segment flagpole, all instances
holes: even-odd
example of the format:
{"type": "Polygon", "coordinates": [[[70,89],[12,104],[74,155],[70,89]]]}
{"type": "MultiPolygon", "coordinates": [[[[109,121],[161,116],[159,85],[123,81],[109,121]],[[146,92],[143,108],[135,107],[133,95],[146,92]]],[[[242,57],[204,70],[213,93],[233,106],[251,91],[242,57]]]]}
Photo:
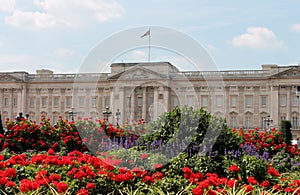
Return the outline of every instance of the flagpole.
{"type": "Polygon", "coordinates": [[[148,46],[148,61],[150,64],[150,48],[151,50],[150,46],[151,48],[150,43],[150,39],[151,35],[150,28],[149,29],[149,33],[148,46]]]}

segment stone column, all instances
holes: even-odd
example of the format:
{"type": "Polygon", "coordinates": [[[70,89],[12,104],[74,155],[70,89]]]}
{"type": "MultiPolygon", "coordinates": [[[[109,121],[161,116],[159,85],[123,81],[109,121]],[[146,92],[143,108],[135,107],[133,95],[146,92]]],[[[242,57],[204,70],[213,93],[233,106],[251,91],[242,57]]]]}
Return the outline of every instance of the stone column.
{"type": "Polygon", "coordinates": [[[147,88],[145,87],[141,90],[143,90],[143,95],[142,99],[143,97],[142,101],[143,99],[142,112],[142,117],[145,121],[146,119],[146,115],[147,105],[146,107],[147,100],[146,102],[147,98],[146,92],[147,88]]]}
{"type": "Polygon", "coordinates": [[[23,86],[22,84],[21,95],[21,103],[20,101],[21,106],[21,110],[27,114],[29,111],[27,107],[27,93],[26,93],[27,91],[25,83],[23,86]]]}
{"type": "Polygon", "coordinates": [[[4,105],[3,107],[4,104],[4,90],[2,87],[0,90],[0,101],[1,99],[0,106],[0,110],[2,114],[3,112],[4,107],[3,109],[4,105]]]}
{"type": "Polygon", "coordinates": [[[130,113],[131,117],[130,120],[135,120],[135,87],[132,91],[131,98],[131,107],[130,111],[131,115],[130,113]]]}
{"type": "Polygon", "coordinates": [[[12,119],[18,116],[14,116],[15,114],[14,115],[13,102],[13,98],[15,89],[13,88],[9,91],[11,92],[10,95],[10,99],[9,97],[10,101],[9,99],[10,103],[10,118],[12,118],[12,119]]]}
{"type": "Polygon", "coordinates": [[[66,93],[66,88],[61,88],[60,91],[60,106],[59,111],[61,116],[65,116],[66,99],[66,95],[65,91],[66,93]]]}
{"type": "Polygon", "coordinates": [[[279,95],[278,90],[279,92],[279,86],[271,86],[271,91],[270,98],[271,96],[270,109],[270,116],[272,120],[273,118],[273,126],[277,127],[278,125],[278,118],[279,108],[278,103],[279,105],[278,98],[279,100],[279,95]]]}
{"type": "Polygon", "coordinates": [[[165,108],[167,110],[162,111],[165,112],[169,111],[169,88],[168,87],[164,87],[164,98],[163,96],[164,100],[164,102],[163,100],[165,108]]]}
{"type": "Polygon", "coordinates": [[[238,102],[238,115],[239,115],[238,117],[237,126],[242,126],[243,124],[243,120],[245,108],[245,99],[244,90],[244,86],[239,86],[238,89],[239,89],[238,102]]]}
{"type": "Polygon", "coordinates": [[[53,112],[52,107],[53,109],[53,103],[51,102],[53,102],[52,98],[53,100],[53,94],[52,96],[53,92],[54,89],[52,88],[48,88],[48,100],[49,98],[48,105],[48,109],[47,114],[48,112],[48,116],[51,120],[52,123],[53,121],[53,112]]]}
{"type": "Polygon", "coordinates": [[[156,118],[158,117],[158,108],[159,104],[158,97],[158,87],[154,87],[154,94],[153,107],[152,111],[153,121],[157,119],[156,118]]]}
{"type": "Polygon", "coordinates": [[[124,87],[120,87],[119,90],[119,97],[118,106],[116,108],[115,113],[113,113],[115,116],[118,108],[120,112],[121,113],[119,121],[119,124],[123,124],[124,122],[125,108],[124,110],[125,104],[125,96],[124,87]]]}
{"type": "MultiPolygon", "coordinates": [[[[291,91],[292,87],[290,86],[286,86],[287,93],[286,102],[286,120],[290,120],[291,118],[291,91]]],[[[279,123],[278,125],[280,125],[279,123]]]]}
{"type": "Polygon", "coordinates": [[[252,126],[254,125],[254,121],[258,121],[260,120],[259,118],[260,102],[260,95],[259,91],[260,87],[259,86],[255,86],[254,88],[253,101],[253,117],[252,126]]]}

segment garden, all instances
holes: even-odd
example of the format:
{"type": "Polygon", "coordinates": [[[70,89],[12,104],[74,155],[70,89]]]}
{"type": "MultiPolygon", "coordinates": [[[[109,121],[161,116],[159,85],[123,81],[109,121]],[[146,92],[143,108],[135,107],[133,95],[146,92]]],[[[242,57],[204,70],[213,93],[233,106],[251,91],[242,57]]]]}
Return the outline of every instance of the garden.
{"type": "Polygon", "coordinates": [[[255,129],[229,129],[225,120],[214,116],[203,109],[196,110],[186,106],[181,108],[177,107],[161,116],[154,122],[147,124],[142,120],[127,122],[121,126],[115,126],[109,123],[104,119],[94,121],[88,118],[78,118],[72,122],[60,117],[55,125],[42,114],[40,123],[23,118],[20,122],[14,119],[6,119],[5,124],[6,132],[0,135],[0,194],[8,195],[13,194],[52,194],[59,195],[74,194],[78,195],[95,194],[123,194],[127,195],[142,194],[193,194],[198,195],[207,194],[211,195],[218,194],[300,194],[300,158],[298,146],[291,143],[290,121],[283,121],[280,129],[274,129],[262,131],[255,129]]]}

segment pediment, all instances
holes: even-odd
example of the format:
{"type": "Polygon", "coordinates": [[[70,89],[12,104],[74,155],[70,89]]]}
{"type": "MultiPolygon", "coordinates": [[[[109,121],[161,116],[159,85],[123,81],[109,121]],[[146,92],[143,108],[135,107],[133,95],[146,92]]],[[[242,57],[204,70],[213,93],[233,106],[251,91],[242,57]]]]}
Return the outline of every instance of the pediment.
{"type": "Polygon", "coordinates": [[[283,71],[272,75],[271,77],[281,78],[282,77],[300,77],[300,67],[291,67],[290,69],[286,70],[283,71]]]}
{"type": "Polygon", "coordinates": [[[3,73],[5,74],[0,74],[0,82],[14,82],[21,81],[21,80],[15,77],[8,74],[3,73]]]}
{"type": "Polygon", "coordinates": [[[108,78],[110,80],[151,80],[160,79],[164,79],[168,78],[168,75],[164,75],[160,73],[138,66],[135,66],[126,71],[119,73],[108,78]]]}

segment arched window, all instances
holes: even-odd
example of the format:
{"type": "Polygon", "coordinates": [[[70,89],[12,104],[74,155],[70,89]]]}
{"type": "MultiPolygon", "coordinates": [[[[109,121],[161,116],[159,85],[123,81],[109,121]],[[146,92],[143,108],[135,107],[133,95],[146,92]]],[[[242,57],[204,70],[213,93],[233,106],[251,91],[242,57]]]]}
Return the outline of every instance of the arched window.
{"type": "Polygon", "coordinates": [[[293,129],[297,129],[298,127],[298,113],[294,112],[292,113],[292,117],[291,124],[293,129]]]}
{"type": "Polygon", "coordinates": [[[267,128],[267,124],[266,121],[268,114],[264,112],[263,111],[260,115],[260,121],[261,127],[259,128],[263,129],[267,128]]]}
{"type": "Polygon", "coordinates": [[[230,124],[230,127],[235,128],[238,126],[238,114],[235,112],[231,112],[230,115],[229,121],[230,119],[229,123],[230,122],[229,126],[230,124]]]}
{"type": "Polygon", "coordinates": [[[253,119],[253,113],[249,112],[248,111],[245,115],[245,128],[249,129],[253,128],[253,121],[252,123],[253,119]]]}

